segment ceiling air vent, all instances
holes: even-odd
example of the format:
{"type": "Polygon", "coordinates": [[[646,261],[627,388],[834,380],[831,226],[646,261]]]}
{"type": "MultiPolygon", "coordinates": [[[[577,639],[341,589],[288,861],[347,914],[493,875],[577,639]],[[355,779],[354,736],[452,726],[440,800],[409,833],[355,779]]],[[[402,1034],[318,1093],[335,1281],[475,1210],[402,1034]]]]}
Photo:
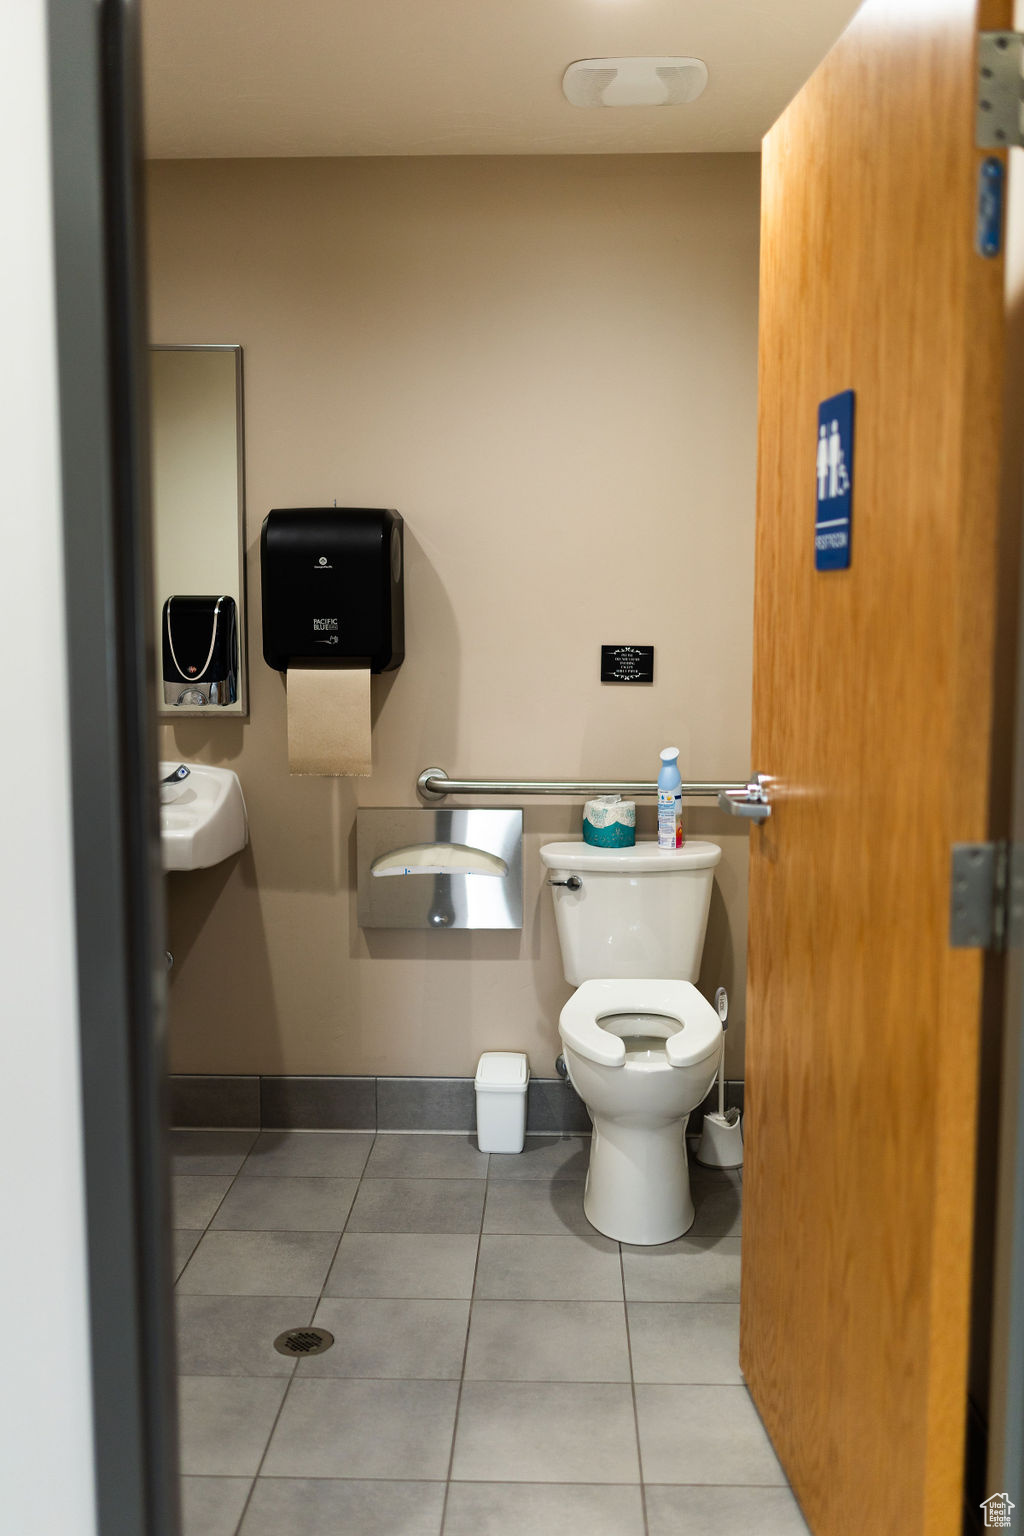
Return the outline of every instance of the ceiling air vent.
{"type": "Polygon", "coordinates": [[[617,58],[581,60],[570,64],[563,77],[563,93],[572,105],[586,108],[632,106],[672,106],[692,102],[704,92],[708,77],[706,65],[699,58],[617,58]]]}

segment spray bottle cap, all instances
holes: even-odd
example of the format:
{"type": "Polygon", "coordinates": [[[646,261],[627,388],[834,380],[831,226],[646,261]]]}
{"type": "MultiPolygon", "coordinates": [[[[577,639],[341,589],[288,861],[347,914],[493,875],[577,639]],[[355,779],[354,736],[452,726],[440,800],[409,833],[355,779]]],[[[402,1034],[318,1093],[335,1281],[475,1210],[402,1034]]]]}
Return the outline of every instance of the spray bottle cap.
{"type": "Polygon", "coordinates": [[[676,760],[679,755],[679,748],[675,747],[669,747],[661,750],[660,755],[661,760],[665,762],[670,762],[676,760]]]}

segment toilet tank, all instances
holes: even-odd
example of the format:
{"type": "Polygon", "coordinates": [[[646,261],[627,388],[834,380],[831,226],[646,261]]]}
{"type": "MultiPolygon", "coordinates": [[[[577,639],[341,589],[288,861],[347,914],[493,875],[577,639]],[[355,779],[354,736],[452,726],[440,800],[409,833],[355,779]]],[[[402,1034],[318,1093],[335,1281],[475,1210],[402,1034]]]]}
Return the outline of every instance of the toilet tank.
{"type": "Polygon", "coordinates": [[[565,977],[573,986],[594,978],[635,978],[696,980],[699,971],[709,909],[714,869],[721,857],[721,848],[709,842],[689,841],[679,850],[660,850],[654,841],[638,842],[634,847],[609,849],[574,841],[548,844],[540,849],[549,882],[577,878],[581,884],[575,890],[563,885],[551,885],[565,977]]]}

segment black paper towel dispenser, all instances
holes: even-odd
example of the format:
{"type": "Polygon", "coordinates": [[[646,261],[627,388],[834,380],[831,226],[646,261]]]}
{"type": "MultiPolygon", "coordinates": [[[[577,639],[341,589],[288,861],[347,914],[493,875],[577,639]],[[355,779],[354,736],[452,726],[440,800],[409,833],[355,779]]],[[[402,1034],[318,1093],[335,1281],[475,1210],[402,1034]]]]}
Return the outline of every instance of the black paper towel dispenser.
{"type": "Polygon", "coordinates": [[[403,519],[396,511],[358,508],[303,508],[272,510],[264,520],[261,536],[263,647],[266,664],[277,670],[320,663],[345,667],[363,667],[375,673],[396,669],[404,658],[404,568],[403,519]]]}

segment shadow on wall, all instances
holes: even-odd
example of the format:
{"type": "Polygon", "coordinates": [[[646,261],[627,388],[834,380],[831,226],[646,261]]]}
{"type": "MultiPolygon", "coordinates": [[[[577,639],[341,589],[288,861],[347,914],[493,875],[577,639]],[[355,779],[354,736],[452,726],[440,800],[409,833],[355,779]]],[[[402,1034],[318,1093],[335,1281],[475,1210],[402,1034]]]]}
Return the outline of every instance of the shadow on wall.
{"type": "MultiPolygon", "coordinates": [[[[727,1076],[742,1077],[744,1073],[745,1023],[745,955],[737,956],[729,912],[743,897],[737,885],[746,883],[746,860],[737,863],[734,856],[725,857],[716,869],[698,986],[703,995],[711,1002],[718,987],[724,986],[729,996],[730,1014],[727,1042],[727,1076]]],[[[738,832],[735,820],[712,804],[689,810],[687,817],[688,835],[718,843],[726,854],[747,842],[749,832],[745,826],[738,832]]]]}
{"type": "Polygon", "coordinates": [[[172,981],[179,977],[196,941],[234,870],[248,860],[251,866],[251,850],[247,847],[240,853],[208,869],[169,873],[166,877],[168,901],[168,943],[174,958],[172,981]],[[186,900],[179,901],[175,898],[183,893],[185,880],[189,887],[186,900]]]}
{"type": "Polygon", "coordinates": [[[712,891],[707,930],[697,986],[712,1001],[715,992],[720,985],[725,987],[730,996],[730,1006],[742,1005],[742,1000],[734,997],[734,957],[732,935],[729,925],[726,905],[719,883],[715,881],[712,891]]]}
{"type": "MultiPolygon", "coordinates": [[[[400,680],[399,700],[403,712],[402,745],[406,758],[412,750],[416,761],[424,767],[446,761],[458,747],[459,700],[463,689],[460,639],[455,611],[446,587],[425,546],[405,522],[406,606],[406,659],[395,677],[400,680]]],[[[418,804],[414,784],[410,783],[401,803],[418,804]]],[[[395,725],[390,723],[384,739],[390,737],[395,725]]]]}
{"type": "Polygon", "coordinates": [[[221,1017],[228,1016],[232,1035],[242,1019],[266,1072],[283,1069],[278,1008],[251,843],[239,854],[208,869],[170,874],[167,878],[167,944],[175,960],[168,980],[173,1034],[191,1037],[198,1031],[216,1033],[221,1017]],[[190,965],[190,956],[201,937],[196,967],[190,965]],[[210,953],[220,958],[211,970],[210,953]],[[239,925],[238,912],[246,914],[239,925]]]}
{"type": "Polygon", "coordinates": [[[174,754],[178,755],[180,761],[197,761],[215,766],[233,767],[242,750],[245,722],[236,718],[211,716],[187,717],[161,716],[159,723],[172,726],[174,738],[174,754]]]}

